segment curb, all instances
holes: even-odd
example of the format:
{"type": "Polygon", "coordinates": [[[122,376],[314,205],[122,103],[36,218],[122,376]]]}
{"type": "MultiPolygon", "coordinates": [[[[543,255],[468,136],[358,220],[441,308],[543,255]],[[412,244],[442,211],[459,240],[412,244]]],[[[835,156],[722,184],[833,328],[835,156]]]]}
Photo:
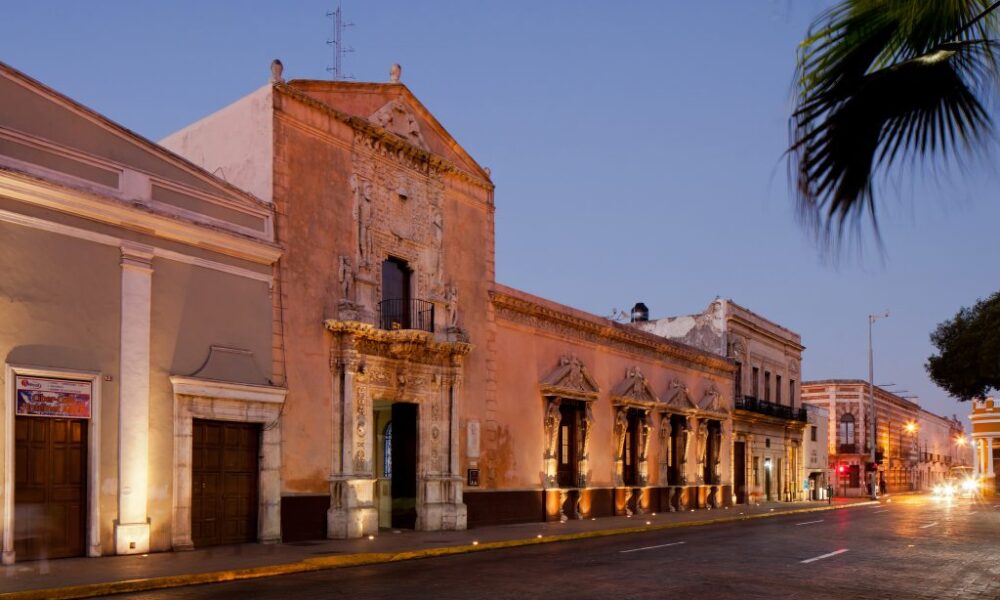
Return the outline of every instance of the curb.
{"type": "Polygon", "coordinates": [[[830,505],[774,512],[654,525],[600,530],[509,540],[395,552],[367,553],[310,558],[297,562],[249,568],[177,575],[1,593],[0,600],[66,600],[244,580],[317,571],[446,556],[535,545],[666,530],[769,518],[788,515],[840,510],[864,506],[878,505],[879,501],[867,501],[836,506],[830,505]]]}

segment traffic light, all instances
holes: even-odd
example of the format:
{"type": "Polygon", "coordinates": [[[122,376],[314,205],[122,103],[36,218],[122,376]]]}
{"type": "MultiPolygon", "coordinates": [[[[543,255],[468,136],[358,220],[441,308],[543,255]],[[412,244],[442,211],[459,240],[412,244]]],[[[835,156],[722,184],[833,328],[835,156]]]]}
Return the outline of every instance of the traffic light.
{"type": "Polygon", "coordinates": [[[846,466],[843,464],[839,464],[837,468],[838,473],[842,474],[846,472],[846,466]]]}

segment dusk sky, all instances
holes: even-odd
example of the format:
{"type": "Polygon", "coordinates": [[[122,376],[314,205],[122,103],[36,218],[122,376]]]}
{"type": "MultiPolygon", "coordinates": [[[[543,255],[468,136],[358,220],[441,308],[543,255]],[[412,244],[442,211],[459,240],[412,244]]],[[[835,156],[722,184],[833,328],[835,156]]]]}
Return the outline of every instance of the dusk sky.
{"type": "MultiPolygon", "coordinates": [[[[895,383],[932,411],[965,417],[971,407],[955,402],[929,380],[923,366],[932,349],[928,336],[937,323],[1000,288],[1000,216],[995,159],[948,178],[916,177],[913,182],[881,188],[884,255],[869,243],[861,258],[848,253],[834,266],[796,222],[784,161],[796,47],[811,20],[828,4],[814,0],[760,0],[753,2],[404,2],[345,0],[346,41],[355,51],[346,56],[345,70],[359,81],[386,81],[391,63],[403,65],[402,80],[479,163],[491,169],[496,187],[497,279],[502,283],[604,316],[644,300],[654,318],[702,311],[715,296],[727,297],[802,335],[804,378],[867,378],[867,314],[889,309],[892,317],[875,325],[876,383],[895,383]]],[[[329,78],[331,21],[335,0],[287,2],[41,2],[8,4],[0,21],[0,60],[155,141],[266,84],[272,58],[281,58],[288,78],[329,78]]]]}

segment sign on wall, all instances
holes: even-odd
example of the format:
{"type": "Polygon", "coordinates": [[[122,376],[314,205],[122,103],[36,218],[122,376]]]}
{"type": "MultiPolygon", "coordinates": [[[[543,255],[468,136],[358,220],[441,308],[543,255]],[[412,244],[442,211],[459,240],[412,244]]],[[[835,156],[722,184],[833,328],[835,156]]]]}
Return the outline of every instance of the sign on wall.
{"type": "Polygon", "coordinates": [[[74,418],[90,418],[91,414],[92,382],[25,376],[16,376],[16,415],[74,418]]]}

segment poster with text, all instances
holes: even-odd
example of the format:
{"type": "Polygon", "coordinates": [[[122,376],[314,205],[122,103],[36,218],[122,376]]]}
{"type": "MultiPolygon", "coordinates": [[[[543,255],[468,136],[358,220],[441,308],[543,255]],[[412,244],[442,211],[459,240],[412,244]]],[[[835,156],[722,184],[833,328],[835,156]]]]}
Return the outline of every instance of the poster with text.
{"type": "Polygon", "coordinates": [[[73,418],[89,418],[91,411],[92,383],[88,381],[81,381],[25,376],[16,376],[16,415],[73,418]]]}

